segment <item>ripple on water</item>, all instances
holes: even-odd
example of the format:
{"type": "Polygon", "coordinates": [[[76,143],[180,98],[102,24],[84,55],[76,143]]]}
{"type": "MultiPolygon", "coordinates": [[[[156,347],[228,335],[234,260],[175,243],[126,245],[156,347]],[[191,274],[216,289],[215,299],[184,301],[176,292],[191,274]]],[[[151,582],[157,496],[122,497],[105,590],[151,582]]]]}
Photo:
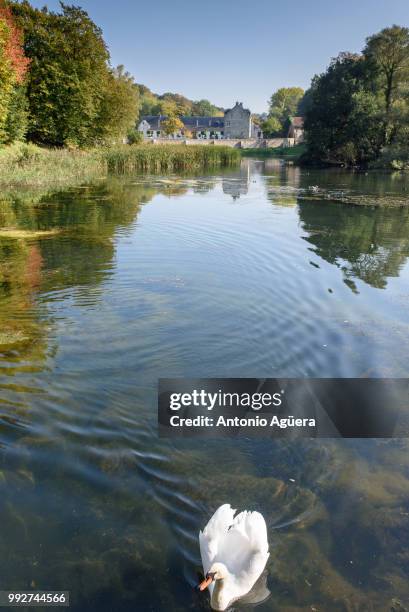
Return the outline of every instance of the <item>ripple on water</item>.
{"type": "Polygon", "coordinates": [[[236,508],[261,510],[268,524],[271,552],[268,570],[275,597],[263,609],[389,609],[391,600],[407,594],[404,515],[408,504],[406,447],[363,452],[361,443],[353,447],[344,441],[304,441],[300,443],[249,439],[196,441],[158,439],[156,429],[156,385],[158,376],[309,376],[377,372],[381,366],[397,373],[392,354],[408,362],[407,318],[401,307],[407,273],[407,221],[396,209],[386,214],[352,207],[347,212],[321,195],[309,203],[303,198],[310,183],[335,194],[337,178],[323,184],[316,178],[281,166],[249,179],[243,168],[230,176],[164,181],[158,177],[91,187],[55,198],[51,204],[23,210],[33,225],[51,228],[60,223],[67,231],[39,244],[40,275],[25,265],[29,251],[21,244],[2,252],[0,271],[8,282],[0,287],[0,320],[5,330],[16,333],[12,342],[0,346],[0,521],[3,527],[0,549],[4,581],[11,586],[44,585],[52,574],[56,588],[69,586],[77,598],[72,609],[105,612],[124,604],[123,612],[137,608],[158,610],[207,609],[206,599],[196,600],[190,591],[200,567],[198,533],[220,503],[230,503],[236,508]]]}

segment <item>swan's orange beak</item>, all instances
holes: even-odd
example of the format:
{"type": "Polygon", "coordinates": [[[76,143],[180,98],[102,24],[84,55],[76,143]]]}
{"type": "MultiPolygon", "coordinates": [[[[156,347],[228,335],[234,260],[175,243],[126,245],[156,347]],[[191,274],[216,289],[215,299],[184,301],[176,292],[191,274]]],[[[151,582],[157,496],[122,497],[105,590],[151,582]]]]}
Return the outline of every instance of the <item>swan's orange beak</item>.
{"type": "Polygon", "coordinates": [[[198,585],[198,589],[201,591],[205,591],[206,587],[207,589],[214,579],[214,577],[213,575],[207,574],[205,579],[198,585]]]}
{"type": "Polygon", "coordinates": [[[200,583],[198,587],[200,591],[202,591],[206,589],[211,584],[212,580],[212,578],[210,577],[208,577],[200,583]]]}

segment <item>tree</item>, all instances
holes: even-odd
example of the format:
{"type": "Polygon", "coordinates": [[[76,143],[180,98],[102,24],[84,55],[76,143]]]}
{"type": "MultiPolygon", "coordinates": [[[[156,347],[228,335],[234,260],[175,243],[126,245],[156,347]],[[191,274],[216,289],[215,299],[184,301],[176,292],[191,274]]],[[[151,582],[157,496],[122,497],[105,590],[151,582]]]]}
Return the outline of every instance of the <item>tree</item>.
{"type": "Polygon", "coordinates": [[[405,165],[407,157],[407,144],[409,133],[409,29],[395,25],[367,38],[362,55],[343,53],[333,60],[325,73],[314,78],[310,90],[304,99],[306,136],[309,159],[352,164],[368,164],[382,155],[386,159],[396,155],[398,165],[405,165]]]}
{"type": "Polygon", "coordinates": [[[161,123],[161,127],[165,134],[170,135],[174,134],[179,131],[183,129],[184,125],[183,123],[178,117],[174,116],[168,116],[166,120],[165,120],[161,123]]]}
{"type": "Polygon", "coordinates": [[[216,106],[206,99],[196,101],[192,101],[180,94],[176,94],[167,92],[160,96],[156,95],[147,87],[141,84],[136,84],[140,99],[140,104],[139,117],[149,115],[153,115],[198,116],[223,116],[224,112],[222,108],[216,106]]]}
{"type": "MultiPolygon", "coordinates": [[[[159,100],[164,104],[163,108],[173,108],[173,113],[179,116],[186,115],[190,115],[192,111],[192,101],[188,99],[184,96],[180,94],[170,93],[172,92],[167,92],[159,97],[159,100]],[[168,103],[168,106],[165,104],[168,103]]],[[[164,110],[162,114],[172,114],[164,110]]]]}
{"type": "Polygon", "coordinates": [[[156,107],[158,106],[158,97],[147,87],[141,84],[136,84],[135,86],[138,92],[140,101],[139,117],[146,115],[153,115],[158,113],[154,112],[156,107]]]}
{"type": "Polygon", "coordinates": [[[142,143],[143,139],[143,134],[134,127],[135,128],[130,129],[127,135],[127,143],[131,145],[138,144],[142,143]]]}
{"type": "Polygon", "coordinates": [[[393,123],[391,119],[392,106],[399,96],[400,90],[403,84],[406,83],[409,76],[409,29],[404,27],[393,25],[392,27],[383,29],[378,33],[367,38],[364,54],[368,61],[374,66],[380,82],[380,86],[383,92],[385,103],[384,134],[384,144],[390,143],[394,134],[393,123]]]}
{"type": "Polygon", "coordinates": [[[107,78],[106,85],[102,101],[99,119],[101,128],[99,137],[102,142],[108,142],[120,139],[124,139],[135,126],[139,108],[139,98],[138,91],[134,85],[134,79],[129,73],[125,71],[124,66],[120,65],[115,69],[111,70],[107,78]]]}
{"type": "Polygon", "coordinates": [[[22,44],[22,32],[16,25],[10,8],[5,4],[4,0],[0,0],[0,21],[5,24],[8,32],[7,35],[7,40],[5,48],[7,59],[9,61],[14,74],[15,82],[19,84],[23,83],[29,64],[29,59],[25,56],[22,44]]]}
{"type": "Polygon", "coordinates": [[[27,84],[27,91],[29,114],[28,137],[35,142],[56,146],[71,144],[75,146],[87,146],[95,143],[101,135],[101,109],[106,90],[110,85],[109,55],[101,31],[81,8],[61,3],[62,13],[56,14],[45,9],[37,10],[26,1],[9,3],[17,23],[24,31],[24,50],[31,61],[27,84]]]}
{"type": "Polygon", "coordinates": [[[311,89],[307,89],[301,99],[299,101],[296,112],[296,116],[305,116],[308,111],[311,107],[312,101],[312,93],[311,89]]]}
{"type": "Polygon", "coordinates": [[[23,141],[26,134],[28,123],[28,102],[26,94],[26,87],[23,85],[16,85],[13,90],[12,94],[10,98],[8,112],[4,128],[5,132],[5,142],[10,143],[16,141],[23,141]]]}
{"type": "Polygon", "coordinates": [[[263,133],[265,137],[274,137],[280,135],[283,127],[280,121],[275,117],[269,117],[266,121],[262,122],[261,126],[263,133]]]}
{"type": "Polygon", "coordinates": [[[19,138],[24,135],[24,127],[23,112],[20,114],[17,113],[13,119],[9,115],[19,108],[24,109],[21,103],[21,97],[22,85],[28,68],[29,60],[25,57],[22,45],[22,37],[21,32],[15,25],[11,11],[4,3],[0,1],[0,141],[6,142],[15,139],[16,134],[19,138]]]}
{"type": "Polygon", "coordinates": [[[192,115],[197,116],[218,116],[223,115],[223,110],[213,105],[209,100],[205,99],[201,99],[201,100],[193,102],[192,107],[192,115]]]}
{"type": "Polygon", "coordinates": [[[378,155],[382,144],[380,124],[382,110],[378,92],[373,87],[373,74],[370,66],[363,56],[347,53],[342,53],[333,60],[325,73],[314,78],[312,82],[310,107],[307,111],[305,119],[308,153],[310,159],[329,162],[340,162],[350,164],[365,163],[378,155]]]}
{"type": "Polygon", "coordinates": [[[175,101],[170,99],[166,99],[164,100],[160,100],[158,106],[158,110],[157,114],[175,117],[178,116],[178,109],[177,105],[175,101]]]}
{"type": "Polygon", "coordinates": [[[0,141],[5,139],[4,128],[9,108],[10,99],[12,94],[14,82],[15,79],[10,60],[8,59],[7,48],[10,35],[10,31],[8,26],[4,20],[0,20],[0,141]]]}
{"type": "Polygon", "coordinates": [[[291,87],[287,88],[279,88],[271,97],[269,103],[269,119],[274,118],[278,120],[281,126],[281,131],[284,129],[285,123],[289,117],[295,115],[298,107],[298,105],[304,94],[304,90],[299,87],[291,87]]]}

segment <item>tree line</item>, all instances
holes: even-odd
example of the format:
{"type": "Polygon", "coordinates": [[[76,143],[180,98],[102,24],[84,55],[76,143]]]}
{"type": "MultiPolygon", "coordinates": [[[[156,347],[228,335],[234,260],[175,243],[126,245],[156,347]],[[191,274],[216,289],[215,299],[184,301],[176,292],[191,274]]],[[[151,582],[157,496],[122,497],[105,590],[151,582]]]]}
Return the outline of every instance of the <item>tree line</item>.
{"type": "Polygon", "coordinates": [[[213,105],[209,100],[205,99],[194,101],[178,93],[167,92],[161,95],[155,94],[145,85],[138,84],[137,86],[140,98],[140,109],[139,116],[150,115],[164,115],[173,117],[186,116],[223,116],[224,112],[224,108],[213,105]]]}
{"type": "Polygon", "coordinates": [[[108,50],[101,31],[81,8],[61,3],[61,10],[58,14],[45,8],[36,10],[27,0],[22,2],[2,0],[0,6],[0,56],[4,59],[1,70],[6,73],[0,80],[0,141],[5,143],[24,138],[41,145],[84,147],[120,139],[134,126],[138,107],[138,98],[133,79],[122,67],[111,68],[108,50]]]}
{"type": "Polygon", "coordinates": [[[409,28],[393,25],[367,38],[366,43],[361,53],[342,52],[331,61],[326,71],[314,77],[307,92],[298,87],[282,87],[270,97],[268,117],[260,122],[265,136],[286,136],[291,117],[299,115],[304,117],[306,152],[303,157],[305,163],[336,164],[353,166],[388,165],[398,169],[409,166],[409,28]]]}
{"type": "Polygon", "coordinates": [[[164,114],[172,118],[184,114],[221,114],[223,109],[213,106],[208,100],[192,101],[178,94],[166,93],[158,97],[146,87],[136,83],[131,75],[121,66],[113,68],[110,63],[110,56],[101,30],[82,8],[62,3],[60,12],[34,8],[27,0],[0,0],[0,143],[5,144],[24,139],[45,146],[87,147],[121,141],[126,138],[133,143],[141,138],[135,127],[141,114],[164,114]]]}
{"type": "Polygon", "coordinates": [[[367,165],[381,158],[391,158],[397,168],[404,166],[409,157],[409,28],[393,25],[367,38],[365,46],[360,54],[344,52],[333,59],[325,72],[314,77],[310,88],[305,96],[306,161],[332,163],[341,163],[347,165],[367,165]]]}

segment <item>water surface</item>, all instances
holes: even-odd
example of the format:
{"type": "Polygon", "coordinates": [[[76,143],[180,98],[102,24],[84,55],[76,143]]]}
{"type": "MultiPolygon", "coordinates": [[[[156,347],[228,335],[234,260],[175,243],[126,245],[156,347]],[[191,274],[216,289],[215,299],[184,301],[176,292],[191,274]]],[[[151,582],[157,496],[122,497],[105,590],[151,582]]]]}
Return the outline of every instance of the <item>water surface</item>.
{"type": "Polygon", "coordinates": [[[208,600],[193,590],[200,568],[197,533],[218,505],[227,502],[238,508],[262,511],[268,524],[271,553],[264,585],[272,594],[257,607],[261,611],[403,611],[409,609],[409,445],[406,440],[270,442],[244,439],[219,441],[159,440],[156,434],[156,387],[158,377],[300,377],[409,376],[409,207],[403,207],[409,183],[404,176],[323,171],[306,172],[274,161],[243,160],[240,169],[193,177],[129,177],[51,194],[15,193],[0,196],[0,227],[29,232],[19,239],[2,231],[0,241],[0,589],[71,590],[72,611],[159,611],[209,610],[208,600]],[[55,230],[51,235],[30,236],[32,230],[55,230]]]}

